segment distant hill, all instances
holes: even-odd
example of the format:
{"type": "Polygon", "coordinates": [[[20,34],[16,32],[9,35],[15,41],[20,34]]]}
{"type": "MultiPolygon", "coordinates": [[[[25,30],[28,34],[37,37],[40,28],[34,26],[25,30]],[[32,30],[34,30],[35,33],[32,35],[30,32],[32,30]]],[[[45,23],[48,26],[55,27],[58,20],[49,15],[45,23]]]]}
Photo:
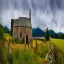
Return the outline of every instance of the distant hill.
{"type": "Polygon", "coordinates": [[[35,37],[44,37],[45,36],[45,32],[39,28],[33,28],[32,31],[32,36],[35,37]]]}
{"type": "Polygon", "coordinates": [[[59,34],[64,34],[64,33],[60,32],[56,33],[59,34]]]}
{"type": "MultiPolygon", "coordinates": [[[[44,37],[45,35],[45,31],[44,31],[39,28],[33,28],[32,31],[32,36],[35,37],[44,37]]],[[[56,33],[56,32],[53,31],[55,30],[49,30],[49,33],[50,37],[57,38],[64,38],[64,33],[60,32],[56,33]]]]}
{"type": "MultiPolygon", "coordinates": [[[[32,31],[32,36],[35,37],[44,37],[45,35],[45,31],[44,31],[39,28],[33,28],[32,31]]],[[[49,33],[51,37],[55,37],[55,33],[56,34],[53,30],[49,30],[49,33]]]]}

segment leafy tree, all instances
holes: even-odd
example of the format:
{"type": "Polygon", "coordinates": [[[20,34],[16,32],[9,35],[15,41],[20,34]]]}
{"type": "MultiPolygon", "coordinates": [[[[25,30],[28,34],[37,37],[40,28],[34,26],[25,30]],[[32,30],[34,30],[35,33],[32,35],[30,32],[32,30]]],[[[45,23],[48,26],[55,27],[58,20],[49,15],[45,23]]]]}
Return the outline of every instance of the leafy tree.
{"type": "Polygon", "coordinates": [[[4,38],[4,29],[2,25],[0,23],[0,40],[4,38]]]}
{"type": "Polygon", "coordinates": [[[55,34],[55,38],[59,38],[59,35],[57,34],[55,34]]]}
{"type": "Polygon", "coordinates": [[[5,26],[4,29],[5,33],[10,33],[10,32],[7,26],[5,26]]]}
{"type": "Polygon", "coordinates": [[[49,39],[49,35],[48,26],[46,30],[45,37],[46,41],[47,41],[51,40],[49,39]]]}

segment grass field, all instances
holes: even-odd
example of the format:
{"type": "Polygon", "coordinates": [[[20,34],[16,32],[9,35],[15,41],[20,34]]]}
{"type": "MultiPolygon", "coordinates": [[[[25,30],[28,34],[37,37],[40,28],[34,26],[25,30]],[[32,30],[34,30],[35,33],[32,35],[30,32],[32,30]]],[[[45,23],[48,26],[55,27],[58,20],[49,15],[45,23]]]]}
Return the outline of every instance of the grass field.
{"type": "MultiPolygon", "coordinates": [[[[18,64],[18,63],[16,63],[16,62],[21,62],[20,59],[22,59],[23,62],[25,62],[26,59],[29,62],[31,58],[33,60],[33,62],[32,61],[29,63],[28,64],[30,64],[30,63],[34,64],[33,63],[35,59],[37,59],[38,58],[38,60],[37,61],[35,61],[35,64],[37,64],[36,62],[38,62],[38,64],[44,64],[45,61],[47,61],[45,60],[45,57],[47,53],[50,48],[50,46],[49,46],[49,42],[46,43],[46,42],[44,42],[45,40],[43,39],[40,40],[41,39],[33,40],[32,45],[34,49],[33,49],[29,46],[29,48],[28,48],[28,45],[26,45],[26,49],[29,49],[29,51],[28,50],[26,50],[26,52],[27,54],[26,55],[24,54],[25,52],[22,52],[25,49],[25,45],[23,44],[12,43],[10,44],[13,52],[12,52],[13,58],[15,62],[13,63],[18,64]],[[27,58],[25,59],[25,58],[24,59],[20,58],[21,56],[18,56],[18,58],[19,60],[17,61],[15,60],[15,54],[19,55],[18,54],[20,55],[23,54],[23,57],[27,56],[27,58]],[[37,48],[37,54],[36,55],[34,50],[36,46],[36,41],[37,41],[37,47],[39,47],[37,48]],[[20,54],[20,53],[22,53],[20,54]],[[34,55],[34,56],[33,56],[34,55]],[[33,59],[34,59],[34,60],[33,59]]],[[[64,52],[64,40],[63,39],[50,39],[53,44],[57,47],[57,50],[59,50],[57,51],[57,55],[58,55],[58,63],[57,64],[63,64],[64,63],[64,53],[63,52],[64,52]],[[62,50],[60,51],[60,50],[62,50]],[[62,52],[61,52],[62,51],[62,52]]],[[[12,37],[9,36],[9,35],[6,35],[6,39],[9,41],[9,38],[11,38],[12,39],[12,37]]]]}
{"type": "Polygon", "coordinates": [[[53,43],[60,49],[64,52],[64,39],[51,39],[52,44],[53,43]]]}
{"type": "Polygon", "coordinates": [[[56,52],[56,57],[57,61],[56,59],[56,64],[64,64],[64,40],[62,39],[51,39],[51,42],[54,44],[56,52]]]}
{"type": "MultiPolygon", "coordinates": [[[[5,35],[6,43],[10,43],[11,48],[12,52],[11,55],[12,53],[12,58],[9,60],[13,59],[12,60],[14,64],[19,64],[17,63],[21,64],[21,59],[22,61],[23,62],[27,62],[27,64],[44,64],[45,60],[45,57],[48,50],[49,44],[47,43],[42,42],[44,41],[38,40],[37,39],[38,50],[37,48],[37,53],[35,53],[36,41],[37,40],[33,40],[33,41],[32,45],[34,49],[32,49],[29,45],[29,49],[27,44],[26,46],[26,52],[24,52],[25,46],[24,44],[19,44],[11,42],[13,41],[9,42],[9,39],[13,39],[12,38],[10,35],[6,34],[5,35]],[[17,58],[19,60],[16,60],[16,56],[17,58]],[[24,58],[22,58],[23,55],[24,58]],[[26,59],[25,57],[26,55],[26,59]],[[31,60],[32,58],[32,62],[31,60]],[[26,54],[25,55],[25,53],[26,53],[26,54]]],[[[22,63],[22,64],[23,64],[24,63],[22,63]]]]}
{"type": "MultiPolygon", "coordinates": [[[[37,44],[38,46],[36,47],[38,47],[36,51],[38,52],[36,53],[35,54],[36,41],[36,40],[33,40],[33,41],[32,45],[34,49],[32,49],[29,45],[29,48],[28,47],[28,45],[26,45],[26,49],[28,49],[29,49],[29,54],[30,52],[30,57],[34,58],[34,60],[33,61],[37,59],[35,59],[34,56],[31,55],[36,54],[37,58],[39,58],[39,62],[41,62],[38,64],[43,64],[45,61],[45,57],[49,49],[49,44],[47,43],[45,43],[39,40],[37,40],[37,44]]],[[[11,45],[13,52],[16,50],[20,50],[20,52],[25,49],[25,45],[23,44],[11,44],[11,45]]],[[[14,55],[14,54],[13,53],[13,55],[14,55]]],[[[21,56],[20,55],[20,57],[21,57],[21,56]]],[[[36,62],[37,62],[38,61],[36,61],[36,62]]]]}

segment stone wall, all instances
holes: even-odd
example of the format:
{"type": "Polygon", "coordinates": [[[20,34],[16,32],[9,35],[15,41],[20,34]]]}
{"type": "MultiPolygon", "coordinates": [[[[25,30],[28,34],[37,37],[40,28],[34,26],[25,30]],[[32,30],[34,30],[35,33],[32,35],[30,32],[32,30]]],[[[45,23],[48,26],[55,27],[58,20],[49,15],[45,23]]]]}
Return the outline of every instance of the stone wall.
{"type": "Polygon", "coordinates": [[[24,37],[25,40],[27,34],[30,41],[32,38],[32,28],[26,27],[19,27],[15,26],[17,27],[13,27],[13,37],[16,38],[20,39],[21,41],[24,37]],[[20,38],[20,34],[21,32],[21,36],[20,38]],[[14,35],[14,33],[15,33],[15,34],[14,35]]]}

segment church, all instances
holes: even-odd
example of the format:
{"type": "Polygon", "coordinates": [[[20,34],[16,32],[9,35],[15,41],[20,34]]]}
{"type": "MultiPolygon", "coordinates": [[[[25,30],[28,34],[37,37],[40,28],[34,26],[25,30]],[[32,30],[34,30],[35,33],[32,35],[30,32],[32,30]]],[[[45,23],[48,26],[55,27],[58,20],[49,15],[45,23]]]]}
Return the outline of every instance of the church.
{"type": "Polygon", "coordinates": [[[30,42],[32,38],[32,31],[31,18],[31,10],[29,13],[29,18],[25,17],[20,17],[17,19],[11,19],[11,31],[13,38],[21,40],[24,39],[24,40],[28,39],[30,42]]]}

